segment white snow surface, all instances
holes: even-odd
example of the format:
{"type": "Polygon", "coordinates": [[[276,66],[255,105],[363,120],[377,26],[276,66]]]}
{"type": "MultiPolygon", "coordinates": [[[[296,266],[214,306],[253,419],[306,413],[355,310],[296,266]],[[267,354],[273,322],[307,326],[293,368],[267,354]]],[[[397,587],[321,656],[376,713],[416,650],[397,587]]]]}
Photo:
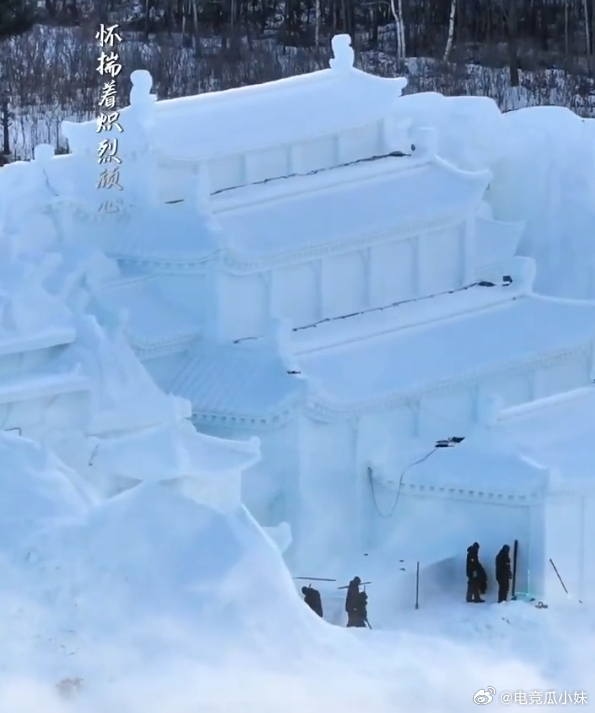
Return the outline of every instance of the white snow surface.
{"type": "MultiPolygon", "coordinates": [[[[38,376],[53,383],[72,372],[88,382],[89,417],[60,435],[50,434],[55,450],[13,433],[0,435],[0,713],[149,713],[298,712],[455,713],[477,710],[472,696],[481,689],[516,692],[584,692],[589,706],[595,693],[595,609],[572,595],[542,611],[523,601],[473,606],[462,604],[463,588],[414,610],[414,593],[397,607],[389,595],[401,565],[388,559],[371,568],[369,617],[374,630],[347,630],[320,620],[302,603],[278,547],[239,502],[217,507],[184,494],[177,480],[191,474],[215,489],[218,476],[253,465],[257,451],[254,443],[231,444],[190,433],[188,404],[163,393],[138,361],[124,333],[125,315],[115,314],[96,287],[104,274],[119,270],[99,252],[101,228],[90,246],[60,245],[53,222],[36,208],[51,196],[43,171],[25,174],[18,165],[8,207],[7,169],[0,170],[0,257],[0,355],[25,354],[34,347],[61,347],[38,376]],[[89,480],[90,455],[101,441],[95,467],[115,477],[143,481],[107,498],[89,480]]],[[[400,83],[367,78],[349,73],[328,92],[327,78],[287,80],[278,94],[268,87],[160,105],[171,126],[159,139],[163,149],[184,143],[198,155],[229,150],[229,142],[258,144],[289,140],[291,123],[316,122],[304,134],[328,131],[346,113],[357,124],[377,115],[370,106],[399,104],[421,125],[438,125],[443,157],[465,170],[494,170],[490,198],[495,217],[529,224],[520,252],[538,258],[541,291],[571,297],[592,297],[593,212],[593,125],[562,109],[527,109],[501,116],[489,99],[399,96],[400,83]],[[209,124],[188,124],[183,107],[195,103],[209,124]],[[232,121],[224,106],[238,102],[232,121]],[[352,100],[340,103],[347,82],[352,100]],[[267,124],[262,123],[262,111],[270,100],[267,124]]],[[[301,341],[300,367],[313,379],[320,377],[346,401],[389,389],[456,372],[470,373],[500,350],[510,350],[520,362],[533,354],[585,343],[593,332],[595,306],[522,295],[506,306],[497,305],[498,296],[481,297],[474,314],[450,317],[439,330],[413,329],[325,355],[325,328],[301,341]],[[347,379],[352,391],[340,392],[347,379]]],[[[507,410],[482,438],[501,458],[510,478],[525,478],[532,490],[544,483],[546,468],[570,470],[582,481],[592,478],[591,440],[595,424],[595,403],[590,389],[528,409],[507,410]],[[498,445],[500,438],[523,445],[524,456],[514,459],[498,445]]],[[[489,451],[474,451],[472,435],[459,451],[443,453],[445,478],[454,486],[461,459],[479,470],[489,468],[489,451]]],[[[153,233],[149,214],[121,254],[129,258],[148,234],[149,245],[166,253],[163,212],[153,233]]],[[[174,245],[174,252],[191,257],[217,247],[201,224],[197,240],[174,245]]],[[[355,572],[344,570],[319,574],[340,580],[324,588],[325,607],[355,572]]],[[[32,384],[16,369],[21,381],[10,382],[10,363],[2,383],[15,403],[32,384]]],[[[258,230],[252,246],[264,252],[276,234],[258,230]]],[[[191,361],[187,377],[198,381],[203,362],[191,361]]],[[[330,202],[326,219],[331,223],[341,207],[330,202]]],[[[390,196],[382,193],[373,207],[379,211],[390,196]]],[[[407,482],[425,483],[423,468],[407,482]]],[[[509,707],[494,699],[488,710],[509,707]]]]}

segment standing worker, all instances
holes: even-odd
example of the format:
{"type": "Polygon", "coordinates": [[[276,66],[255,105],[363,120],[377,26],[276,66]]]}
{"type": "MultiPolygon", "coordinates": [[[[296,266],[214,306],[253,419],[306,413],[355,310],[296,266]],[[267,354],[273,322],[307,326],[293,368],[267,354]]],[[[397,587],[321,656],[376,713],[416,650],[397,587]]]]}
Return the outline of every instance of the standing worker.
{"type": "Polygon", "coordinates": [[[466,572],[468,581],[466,601],[469,603],[483,603],[485,600],[481,598],[480,593],[481,591],[485,592],[487,588],[487,577],[484,569],[480,563],[478,558],[479,550],[479,544],[476,542],[467,549],[466,572]]]}
{"type": "Polygon", "coordinates": [[[510,548],[508,545],[504,545],[496,557],[495,562],[496,580],[498,584],[498,604],[507,601],[510,583],[512,577],[510,555],[510,548]]]}
{"type": "Polygon", "coordinates": [[[368,598],[367,594],[365,590],[358,593],[356,601],[356,620],[354,626],[361,628],[366,628],[366,626],[370,627],[369,626],[367,615],[367,606],[368,598]]]}
{"type": "Polygon", "coordinates": [[[319,591],[310,586],[304,586],[301,590],[304,596],[304,601],[319,617],[323,618],[323,613],[321,597],[319,591]]]}
{"type": "Polygon", "coordinates": [[[358,601],[360,593],[359,586],[361,583],[361,579],[356,576],[349,582],[345,603],[345,607],[348,617],[347,627],[353,627],[358,626],[358,601]]]}

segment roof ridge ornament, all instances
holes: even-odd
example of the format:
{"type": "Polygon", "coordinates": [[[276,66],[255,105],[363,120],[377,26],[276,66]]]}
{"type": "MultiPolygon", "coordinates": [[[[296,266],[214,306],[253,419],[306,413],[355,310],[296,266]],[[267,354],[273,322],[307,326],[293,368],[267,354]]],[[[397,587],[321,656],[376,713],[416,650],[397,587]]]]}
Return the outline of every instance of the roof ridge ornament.
{"type": "Polygon", "coordinates": [[[294,371],[299,373],[299,367],[295,358],[292,342],[293,333],[293,329],[291,321],[285,318],[272,317],[268,319],[265,329],[265,338],[263,342],[264,349],[272,349],[279,357],[285,368],[289,371],[294,371]]]}
{"type": "Polygon", "coordinates": [[[150,92],[153,85],[153,79],[151,73],[147,70],[139,69],[133,71],[130,76],[132,87],[130,93],[130,106],[137,109],[150,108],[158,97],[150,92]]]}
{"type": "Polygon", "coordinates": [[[333,56],[329,63],[331,70],[342,72],[346,72],[352,69],[354,65],[355,59],[354,51],[351,45],[352,40],[350,34],[340,34],[333,37],[331,41],[333,56]]]}

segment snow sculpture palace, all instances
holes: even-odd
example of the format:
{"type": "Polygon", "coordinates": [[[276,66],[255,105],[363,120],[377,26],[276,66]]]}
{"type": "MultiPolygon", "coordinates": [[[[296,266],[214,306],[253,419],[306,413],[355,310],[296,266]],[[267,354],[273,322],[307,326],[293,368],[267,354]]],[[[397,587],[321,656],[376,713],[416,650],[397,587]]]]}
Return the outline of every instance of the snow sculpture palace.
{"type": "MultiPolygon", "coordinates": [[[[27,170],[42,173],[48,186],[44,211],[66,246],[83,243],[117,261],[118,270],[88,283],[95,301],[125,317],[124,334],[154,380],[165,391],[191,401],[193,424],[206,438],[260,439],[262,459],[243,473],[242,499],[263,526],[290,525],[293,544],[286,554],[291,565],[321,572],[331,561],[350,573],[362,554],[422,559],[422,565],[464,556],[468,543],[482,541],[488,563],[503,544],[519,540],[518,590],[543,593],[551,580],[547,561],[561,541],[556,512],[575,511],[580,542],[587,536],[584,513],[591,501],[550,458],[532,452],[531,424],[560,401],[594,404],[595,304],[543,297],[533,293],[534,261],[515,255],[525,226],[500,220],[489,199],[490,169],[466,170],[438,156],[439,132],[422,121],[411,96],[401,97],[407,80],[373,77],[356,69],[348,36],[334,37],[331,68],[262,85],[167,101],[155,101],[148,72],[134,71],[131,104],[121,115],[122,207],[116,214],[99,213],[94,181],[97,136],[94,122],[62,125],[72,154],[53,158],[42,152],[27,170]],[[524,422],[525,442],[514,441],[514,419],[524,422]]],[[[566,568],[565,577],[574,587],[586,586],[584,552],[566,568]]],[[[71,339],[67,332],[47,345],[71,339]]]]}

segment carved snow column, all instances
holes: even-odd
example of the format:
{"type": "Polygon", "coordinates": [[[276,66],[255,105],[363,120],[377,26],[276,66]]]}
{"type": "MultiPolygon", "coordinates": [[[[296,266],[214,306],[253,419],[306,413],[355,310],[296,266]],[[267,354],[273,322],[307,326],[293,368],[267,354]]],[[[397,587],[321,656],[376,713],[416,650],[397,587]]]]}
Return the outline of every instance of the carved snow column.
{"type": "Polygon", "coordinates": [[[421,253],[421,245],[422,237],[418,235],[411,239],[413,277],[412,282],[412,298],[419,298],[421,295],[422,276],[421,272],[422,268],[421,253]]]}
{"type": "Polygon", "coordinates": [[[290,320],[278,318],[272,318],[268,320],[263,342],[263,348],[275,352],[279,357],[285,368],[289,371],[300,372],[299,365],[295,357],[292,344],[293,330],[290,320]]]}
{"type": "Polygon", "coordinates": [[[528,555],[526,560],[527,572],[527,585],[526,590],[538,598],[545,596],[546,566],[546,529],[545,500],[547,496],[547,491],[541,493],[537,502],[529,503],[529,532],[528,555]]]}
{"type": "Polygon", "coordinates": [[[200,214],[207,216],[212,216],[211,203],[211,191],[210,178],[207,165],[205,161],[201,161],[198,165],[196,169],[194,190],[196,198],[196,206],[200,214]]]}
{"type": "Polygon", "coordinates": [[[381,153],[386,154],[397,152],[401,152],[404,154],[412,153],[412,148],[413,144],[411,134],[412,121],[408,118],[402,118],[396,111],[390,113],[382,119],[380,127],[380,133],[381,153]]]}
{"type": "Polygon", "coordinates": [[[373,302],[372,268],[373,263],[372,250],[370,247],[361,252],[361,259],[363,260],[364,268],[364,309],[372,308],[373,302]]]}
{"type": "Polygon", "coordinates": [[[590,369],[589,378],[591,382],[595,383],[595,339],[591,345],[591,350],[590,369]]]}
{"type": "MultiPolygon", "coordinates": [[[[58,196],[50,203],[48,213],[53,216],[53,220],[57,218],[55,225],[61,241],[66,242],[75,239],[74,218],[74,184],[71,179],[66,182],[67,196],[58,196]]],[[[41,185],[50,185],[50,165],[55,156],[55,150],[52,144],[39,144],[34,149],[33,153],[34,157],[33,168],[37,174],[35,182],[41,185]]]]}
{"type": "Polygon", "coordinates": [[[323,288],[323,260],[317,260],[312,263],[312,268],[315,274],[315,286],[316,290],[315,301],[316,299],[315,308],[316,319],[324,319],[323,296],[324,295],[323,288]]]}
{"type": "Polygon", "coordinates": [[[273,317],[273,270],[269,270],[260,274],[260,278],[264,286],[265,292],[265,297],[264,312],[266,320],[268,320],[273,317]]]}
{"type": "Polygon", "coordinates": [[[219,283],[221,271],[220,259],[217,255],[206,264],[204,290],[205,298],[204,303],[203,328],[203,333],[206,342],[221,343],[224,341],[224,325],[222,324],[221,295],[221,288],[219,283]]]}
{"type": "Polygon", "coordinates": [[[303,148],[301,144],[291,144],[289,147],[289,174],[292,175],[305,173],[304,156],[303,148]]]}
{"type": "Polygon", "coordinates": [[[345,140],[344,136],[340,130],[333,138],[333,151],[332,162],[334,166],[340,166],[343,162],[343,157],[346,153],[345,146],[345,140]]]}
{"type": "Polygon", "coordinates": [[[499,412],[502,410],[502,400],[497,396],[490,393],[484,393],[479,387],[476,399],[476,417],[477,423],[488,428],[494,426],[497,421],[499,412]]]}
{"type": "Polygon", "coordinates": [[[249,158],[247,152],[242,152],[239,157],[240,163],[240,185],[249,185],[250,183],[249,158]]]}
{"type": "Polygon", "coordinates": [[[145,70],[137,70],[131,73],[132,89],[130,95],[130,105],[121,118],[122,132],[112,132],[111,138],[118,137],[118,153],[121,160],[120,168],[122,191],[130,201],[140,205],[156,205],[158,201],[157,168],[153,145],[153,136],[155,120],[155,109],[156,95],[151,94],[152,82],[151,74],[145,70]]]}
{"type": "Polygon", "coordinates": [[[476,267],[476,216],[472,215],[467,217],[462,228],[462,234],[461,238],[462,242],[462,286],[466,286],[471,284],[475,281],[476,267]]]}

